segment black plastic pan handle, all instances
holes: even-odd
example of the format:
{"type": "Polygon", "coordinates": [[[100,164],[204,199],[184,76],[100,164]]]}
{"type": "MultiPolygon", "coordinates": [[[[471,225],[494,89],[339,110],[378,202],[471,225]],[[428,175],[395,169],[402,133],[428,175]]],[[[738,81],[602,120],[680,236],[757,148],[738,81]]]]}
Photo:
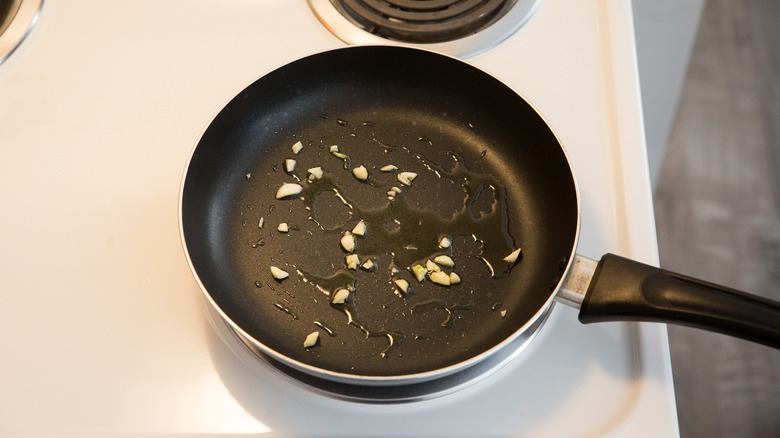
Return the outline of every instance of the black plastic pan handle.
{"type": "Polygon", "coordinates": [[[671,272],[612,254],[606,254],[596,266],[580,307],[579,320],[584,323],[631,320],[676,323],[734,336],[780,349],[780,303],[775,301],[671,272]]]}

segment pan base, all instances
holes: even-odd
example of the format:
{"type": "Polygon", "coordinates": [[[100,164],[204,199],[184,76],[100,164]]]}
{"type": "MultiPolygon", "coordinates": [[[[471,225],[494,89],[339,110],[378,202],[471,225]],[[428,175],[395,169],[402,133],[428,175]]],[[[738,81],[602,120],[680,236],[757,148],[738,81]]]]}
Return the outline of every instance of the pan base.
{"type": "Polygon", "coordinates": [[[207,306],[208,310],[207,314],[209,321],[220,337],[237,356],[250,359],[243,361],[251,366],[257,365],[269,370],[290,382],[309,391],[331,398],[354,402],[377,404],[405,403],[432,399],[451,394],[470,386],[493,374],[512,360],[532,341],[549,316],[552,306],[519,336],[485,359],[465,369],[443,377],[419,383],[391,386],[373,386],[341,383],[317,377],[292,368],[272,358],[261,351],[243,336],[231,328],[212,306],[207,306]]]}

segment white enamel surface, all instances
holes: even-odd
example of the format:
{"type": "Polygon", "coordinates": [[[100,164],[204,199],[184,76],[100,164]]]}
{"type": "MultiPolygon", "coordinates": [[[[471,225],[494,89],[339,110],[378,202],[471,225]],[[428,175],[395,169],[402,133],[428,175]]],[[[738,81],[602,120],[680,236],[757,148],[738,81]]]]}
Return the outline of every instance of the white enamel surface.
{"type": "MultiPolygon", "coordinates": [[[[205,317],[204,300],[188,268],[179,239],[177,209],[180,179],[190,151],[206,124],[232,96],[257,77],[291,60],[344,44],[321,25],[304,0],[208,1],[203,0],[135,1],[47,0],[34,30],[0,69],[0,228],[3,243],[0,255],[0,355],[0,434],[124,436],[128,434],[261,433],[265,436],[361,436],[382,435],[643,437],[674,436],[677,431],[665,326],[622,323],[580,326],[572,309],[557,305],[548,323],[522,356],[480,384],[441,399],[406,405],[376,406],[334,401],[305,391],[242,359],[219,339],[205,317]]],[[[582,198],[581,254],[594,258],[609,250],[653,264],[657,257],[641,121],[630,8],[624,1],[545,0],[523,28],[498,46],[468,59],[515,87],[544,115],[565,145],[579,181],[582,198]]]]}

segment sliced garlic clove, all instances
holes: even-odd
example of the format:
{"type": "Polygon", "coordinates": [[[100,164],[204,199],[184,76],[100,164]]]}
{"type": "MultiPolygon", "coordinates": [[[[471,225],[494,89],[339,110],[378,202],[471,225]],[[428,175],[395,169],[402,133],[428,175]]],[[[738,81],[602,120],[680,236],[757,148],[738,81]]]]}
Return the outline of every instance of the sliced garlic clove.
{"type": "Polygon", "coordinates": [[[317,344],[319,337],[319,332],[317,331],[309,334],[305,339],[303,344],[304,348],[309,348],[314,346],[317,344]]]}
{"type": "Polygon", "coordinates": [[[521,252],[521,251],[520,247],[511,253],[502,260],[509,262],[510,263],[516,263],[517,260],[521,252]]]}
{"type": "Polygon", "coordinates": [[[293,183],[283,183],[281,187],[278,190],[276,194],[276,198],[280,199],[300,194],[303,189],[299,184],[293,183]]]}
{"type": "Polygon", "coordinates": [[[440,285],[447,286],[451,285],[450,275],[442,271],[437,271],[435,272],[431,272],[429,275],[430,280],[435,283],[440,285]]]}
{"type": "Polygon", "coordinates": [[[449,248],[451,244],[451,242],[449,238],[445,236],[439,241],[439,246],[442,248],[449,248]]]}
{"type": "Polygon", "coordinates": [[[461,278],[457,273],[453,272],[452,271],[449,275],[451,284],[456,284],[461,283],[461,278]]]}
{"type": "Polygon", "coordinates": [[[409,287],[409,282],[404,279],[395,279],[394,282],[396,286],[399,290],[405,294],[408,293],[409,287]]]}
{"type": "Polygon", "coordinates": [[[414,266],[411,269],[416,278],[418,282],[422,282],[425,278],[425,276],[428,272],[428,270],[424,267],[418,264],[414,266]]]}
{"type": "Polygon", "coordinates": [[[455,264],[452,258],[446,255],[439,255],[434,258],[434,262],[442,266],[453,267],[455,264]]]}
{"type": "Polygon", "coordinates": [[[292,147],[292,152],[295,154],[299,154],[302,149],[303,149],[303,145],[301,141],[297,141],[292,147]]]}
{"type": "Polygon", "coordinates": [[[349,295],[349,290],[345,288],[339,288],[335,293],[331,302],[334,304],[341,304],[345,303],[349,295]]]}
{"type": "Polygon", "coordinates": [[[359,180],[363,181],[367,180],[369,176],[368,171],[363,165],[357,167],[352,169],[353,176],[359,180]]]}
{"type": "Polygon", "coordinates": [[[392,172],[398,169],[397,166],[393,165],[386,165],[381,168],[380,171],[385,172],[392,172]]]}
{"type": "Polygon", "coordinates": [[[342,248],[347,251],[351,253],[355,251],[356,247],[356,239],[354,235],[350,232],[346,232],[340,241],[342,248]]]}
{"type": "Polygon", "coordinates": [[[417,177],[417,174],[413,172],[402,172],[397,175],[397,177],[398,181],[407,186],[411,186],[412,185],[412,181],[417,177]]]}
{"type": "Polygon", "coordinates": [[[425,266],[429,273],[430,272],[440,271],[441,269],[437,264],[429,260],[427,260],[425,266]]]}
{"type": "Polygon", "coordinates": [[[290,276],[289,275],[286,271],[285,271],[275,266],[271,266],[270,269],[273,277],[278,280],[282,280],[290,276]]]}
{"type": "Polygon", "coordinates": [[[280,223],[277,229],[280,232],[284,233],[288,233],[289,231],[289,226],[288,224],[283,222],[284,223],[280,223]]]}
{"type": "Polygon", "coordinates": [[[352,233],[352,234],[360,236],[365,236],[367,229],[367,224],[362,220],[360,220],[358,224],[353,228],[352,233]]]}
{"type": "Polygon", "coordinates": [[[347,268],[353,270],[357,270],[358,267],[360,263],[358,255],[354,254],[351,254],[346,256],[346,264],[347,268]]]}

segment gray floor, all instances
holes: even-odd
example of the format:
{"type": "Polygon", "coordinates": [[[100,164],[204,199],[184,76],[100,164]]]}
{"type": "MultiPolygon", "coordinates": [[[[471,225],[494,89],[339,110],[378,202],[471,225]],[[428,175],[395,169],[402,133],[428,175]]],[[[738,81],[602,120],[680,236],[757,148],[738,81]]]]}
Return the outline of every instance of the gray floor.
{"type": "MultiPolygon", "coordinates": [[[[776,0],[707,0],[655,196],[661,266],[743,290],[780,300],[780,3],[776,0]]],[[[680,327],[669,327],[681,437],[780,437],[780,351],[723,336],[680,327]]]]}

